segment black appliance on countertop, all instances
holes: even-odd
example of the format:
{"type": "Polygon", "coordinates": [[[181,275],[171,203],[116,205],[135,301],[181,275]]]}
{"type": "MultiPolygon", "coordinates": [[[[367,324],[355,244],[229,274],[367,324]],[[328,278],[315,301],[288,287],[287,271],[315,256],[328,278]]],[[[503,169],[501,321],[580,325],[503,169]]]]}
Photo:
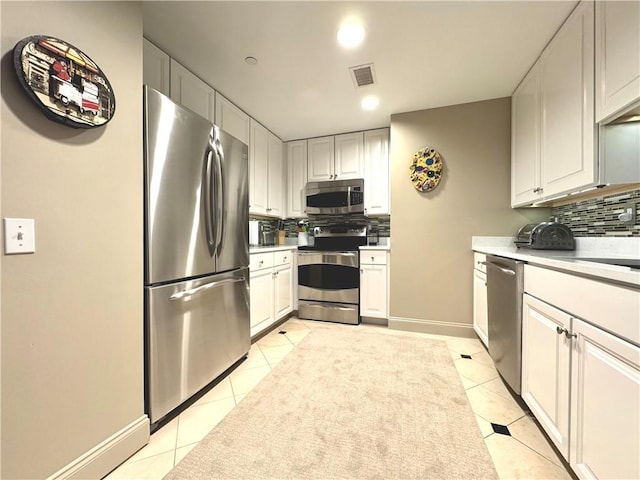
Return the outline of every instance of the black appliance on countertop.
{"type": "Polygon", "coordinates": [[[575,241],[572,230],[565,225],[557,222],[542,222],[537,224],[528,224],[520,228],[516,235],[514,242],[518,248],[526,248],[542,250],[575,250],[575,241]]]}

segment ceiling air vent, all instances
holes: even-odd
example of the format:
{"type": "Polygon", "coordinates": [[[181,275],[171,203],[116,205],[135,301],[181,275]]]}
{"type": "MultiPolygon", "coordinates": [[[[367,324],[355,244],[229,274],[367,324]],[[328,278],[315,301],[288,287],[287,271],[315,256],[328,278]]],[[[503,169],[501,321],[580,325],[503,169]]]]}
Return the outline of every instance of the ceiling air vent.
{"type": "Polygon", "coordinates": [[[361,87],[374,84],[375,82],[375,73],[373,63],[370,64],[362,65],[349,68],[350,73],[356,87],[361,87]]]}

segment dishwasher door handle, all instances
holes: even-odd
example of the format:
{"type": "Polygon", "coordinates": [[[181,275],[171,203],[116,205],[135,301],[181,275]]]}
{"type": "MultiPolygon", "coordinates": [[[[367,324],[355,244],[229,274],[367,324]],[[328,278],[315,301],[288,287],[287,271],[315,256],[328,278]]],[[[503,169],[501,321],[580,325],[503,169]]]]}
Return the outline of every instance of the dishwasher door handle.
{"type": "Polygon", "coordinates": [[[516,272],[513,270],[501,267],[496,264],[489,262],[484,261],[480,263],[488,267],[495,268],[510,276],[515,276],[516,272]]]}

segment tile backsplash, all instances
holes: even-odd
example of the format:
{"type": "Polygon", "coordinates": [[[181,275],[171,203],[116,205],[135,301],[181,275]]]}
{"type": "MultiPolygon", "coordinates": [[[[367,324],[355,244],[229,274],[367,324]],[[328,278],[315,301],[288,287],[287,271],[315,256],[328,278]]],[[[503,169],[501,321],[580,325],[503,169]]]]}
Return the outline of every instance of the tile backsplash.
{"type": "Polygon", "coordinates": [[[557,221],[570,227],[576,237],[599,236],[640,236],[640,188],[626,192],[613,194],[560,206],[552,207],[551,214],[557,221]],[[624,224],[618,219],[618,215],[623,212],[623,207],[630,203],[636,211],[635,225],[624,224]]]}
{"type": "MultiPolygon", "coordinates": [[[[311,235],[313,227],[320,226],[333,225],[341,223],[351,223],[361,225],[365,225],[370,229],[377,229],[379,237],[390,237],[390,216],[368,217],[361,215],[336,215],[322,216],[313,216],[305,220],[311,235]]],[[[297,237],[298,219],[285,219],[283,222],[287,237],[297,237]]],[[[267,219],[260,217],[251,217],[251,219],[259,219],[265,231],[274,231],[278,229],[278,219],[267,219]]]]}

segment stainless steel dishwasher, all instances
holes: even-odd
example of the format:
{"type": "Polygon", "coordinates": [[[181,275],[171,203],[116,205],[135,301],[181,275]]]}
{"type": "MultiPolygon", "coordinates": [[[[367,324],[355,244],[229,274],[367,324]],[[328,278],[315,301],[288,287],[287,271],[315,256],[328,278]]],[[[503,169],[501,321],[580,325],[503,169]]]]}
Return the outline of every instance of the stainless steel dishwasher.
{"type": "Polygon", "coordinates": [[[522,334],[522,300],[524,273],[524,262],[496,256],[487,255],[486,265],[487,269],[488,332],[488,347],[489,353],[498,371],[514,392],[520,395],[521,391],[521,356],[522,334]]]}

